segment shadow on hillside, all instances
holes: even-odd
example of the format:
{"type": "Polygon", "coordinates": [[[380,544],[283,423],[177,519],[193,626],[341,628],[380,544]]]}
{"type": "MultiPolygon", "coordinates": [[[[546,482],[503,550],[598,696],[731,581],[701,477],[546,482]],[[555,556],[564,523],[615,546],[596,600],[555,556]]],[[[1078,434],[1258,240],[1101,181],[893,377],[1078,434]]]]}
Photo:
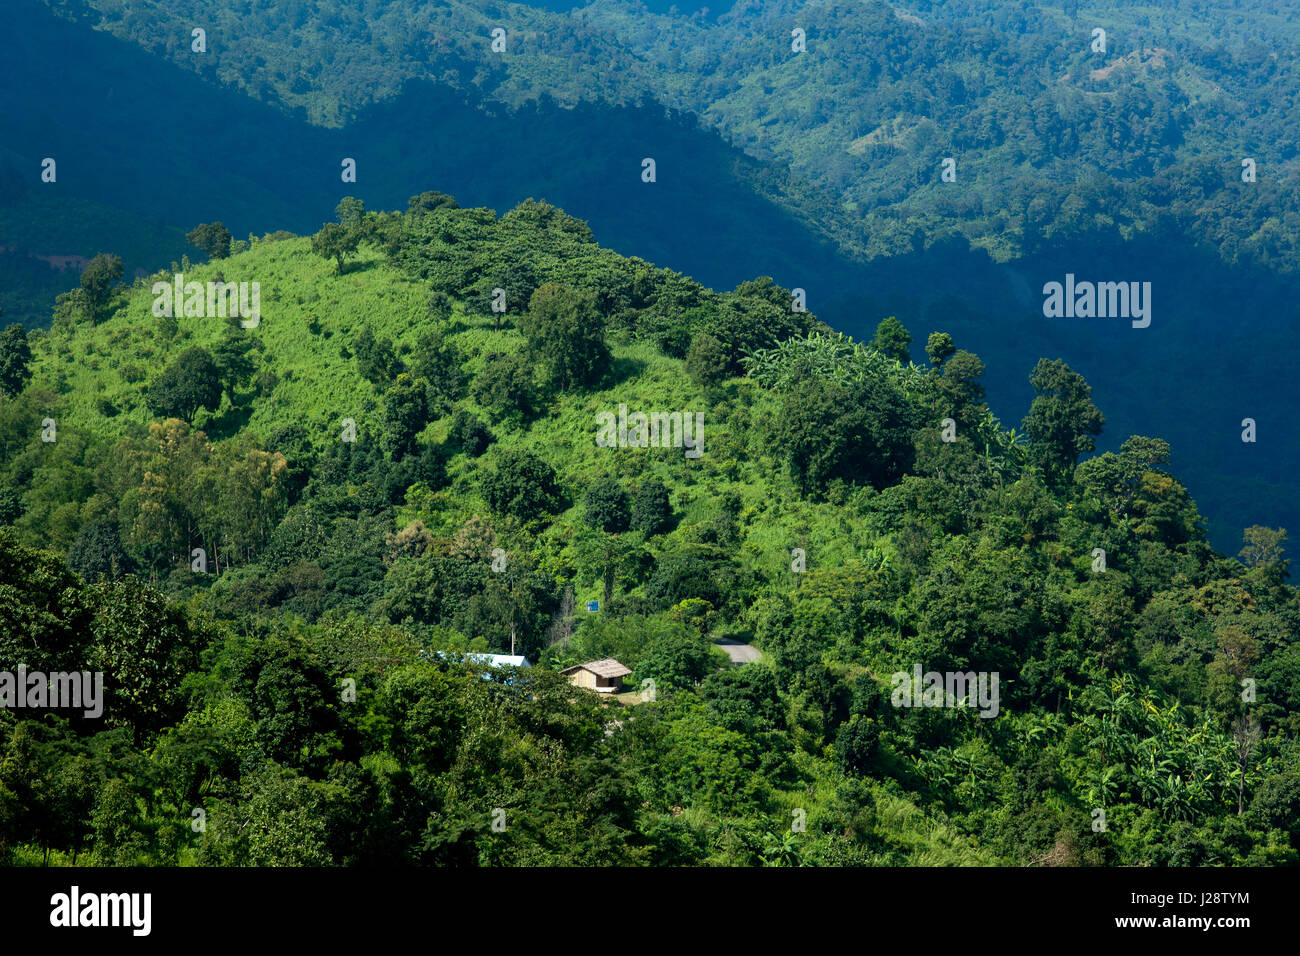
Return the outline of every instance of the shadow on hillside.
{"type": "Polygon", "coordinates": [[[616,357],[612,359],[610,367],[601,386],[605,388],[613,388],[639,376],[644,373],[648,365],[644,360],[628,357],[616,357]]]}
{"type": "Polygon", "coordinates": [[[926,337],[933,331],[949,331],[958,347],[979,354],[989,369],[983,378],[990,405],[1006,426],[1019,425],[1034,396],[1028,377],[1039,358],[1060,358],[1085,377],[1107,421],[1097,451],[1115,450],[1131,434],[1158,436],[1171,442],[1174,474],[1184,480],[1209,523],[1214,545],[1235,553],[1242,528],[1255,523],[1293,528],[1300,519],[1293,489],[1300,445],[1300,423],[1287,411],[1294,405],[1288,370],[1295,368],[1300,316],[1291,281],[1264,268],[1225,264],[1213,249],[1198,248],[1180,235],[1168,234],[1127,243],[1095,237],[1043,246],[1021,259],[1001,265],[961,241],[845,269],[843,291],[833,301],[817,303],[810,287],[808,304],[828,325],[862,339],[869,339],[879,318],[895,314],[912,332],[912,359],[924,362],[926,337]],[[1045,318],[1043,284],[1065,281],[1068,273],[1078,282],[1150,282],[1150,325],[1135,329],[1130,318],[1045,318]],[[1241,442],[1242,420],[1250,416],[1271,436],[1252,445],[1241,442]],[[1247,504],[1225,490],[1258,483],[1261,491],[1247,504]]]}
{"type": "Polygon", "coordinates": [[[209,418],[202,429],[214,441],[233,437],[246,426],[254,411],[251,396],[234,406],[225,405],[225,410],[216,415],[209,418]]]}

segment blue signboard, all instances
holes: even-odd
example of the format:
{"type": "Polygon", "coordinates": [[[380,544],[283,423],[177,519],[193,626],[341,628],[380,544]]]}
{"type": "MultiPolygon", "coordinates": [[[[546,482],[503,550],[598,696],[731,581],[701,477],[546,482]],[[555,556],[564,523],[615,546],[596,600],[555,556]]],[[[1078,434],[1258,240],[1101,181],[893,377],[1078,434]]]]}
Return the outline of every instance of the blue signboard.
{"type": "Polygon", "coordinates": [[[599,601],[590,601],[586,603],[586,607],[589,612],[597,612],[599,609],[599,601]]]}

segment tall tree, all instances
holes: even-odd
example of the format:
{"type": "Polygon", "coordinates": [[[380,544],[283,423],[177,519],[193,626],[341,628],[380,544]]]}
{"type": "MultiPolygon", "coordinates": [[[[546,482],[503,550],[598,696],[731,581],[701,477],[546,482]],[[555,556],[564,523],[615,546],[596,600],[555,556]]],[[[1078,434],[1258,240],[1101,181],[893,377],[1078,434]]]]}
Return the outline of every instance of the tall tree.
{"type": "Polygon", "coordinates": [[[950,334],[945,332],[933,332],[928,338],[926,348],[927,356],[932,366],[937,369],[941,368],[945,361],[955,353],[956,349],[955,345],[950,334]]]}
{"type": "Polygon", "coordinates": [[[411,370],[414,375],[427,383],[430,410],[439,414],[446,414],[464,394],[467,376],[462,367],[464,357],[454,344],[448,342],[440,332],[435,331],[424,334],[419,338],[411,359],[411,370]]]}
{"type": "Polygon", "coordinates": [[[212,260],[227,258],[231,254],[232,235],[221,221],[210,223],[202,223],[197,226],[186,235],[187,241],[200,249],[212,260]]]}
{"type": "Polygon", "coordinates": [[[368,322],[357,332],[352,345],[352,351],[356,359],[358,372],[366,380],[377,386],[383,386],[394,380],[405,368],[397,358],[392,342],[389,338],[376,339],[368,322]]]}
{"type": "Polygon", "coordinates": [[[452,196],[436,191],[426,191],[408,198],[408,210],[415,212],[428,212],[440,209],[459,209],[458,203],[452,196]]]}
{"type": "Polygon", "coordinates": [[[1037,394],[1021,426],[1030,440],[1030,455],[1035,464],[1039,465],[1050,482],[1058,486],[1071,476],[1079,455],[1095,449],[1095,437],[1101,433],[1106,419],[1091,400],[1091,388],[1080,374],[1074,371],[1062,360],[1039,359],[1030,377],[1030,382],[1037,394]]]}
{"type": "Polygon", "coordinates": [[[908,398],[877,379],[868,378],[845,384],[808,376],[792,385],[783,396],[782,414],[773,431],[776,445],[785,455],[791,475],[803,495],[819,497],[825,494],[831,481],[867,481],[879,489],[896,481],[911,465],[914,454],[912,430],[919,425],[918,409],[908,398]]]}
{"type": "Polygon", "coordinates": [[[1277,563],[1288,564],[1284,559],[1285,551],[1285,542],[1288,536],[1285,529],[1274,529],[1263,526],[1251,526],[1243,532],[1243,546],[1239,553],[1240,559],[1250,568],[1277,563]]]}
{"type": "Polygon", "coordinates": [[[417,436],[429,422],[429,410],[426,394],[426,383],[415,379],[408,373],[402,373],[384,395],[383,431],[381,441],[393,460],[398,461],[415,450],[417,436]]]}
{"type": "Polygon", "coordinates": [[[671,529],[673,513],[667,486],[657,479],[648,479],[639,485],[632,496],[630,525],[632,529],[643,532],[647,537],[671,529]]]}
{"type": "Polygon", "coordinates": [[[611,356],[605,341],[605,324],[597,309],[593,292],[547,283],[537,288],[530,300],[527,313],[521,317],[519,326],[528,341],[530,350],[546,365],[553,384],[561,390],[586,387],[594,384],[602,378],[609,367],[611,356]]]}
{"type": "Polygon", "coordinates": [[[893,315],[882,320],[878,325],[870,346],[883,354],[904,364],[910,363],[910,351],[911,335],[903,324],[893,315]]]}
{"type": "Polygon", "coordinates": [[[87,600],[94,613],[92,661],[95,670],[103,670],[105,687],[113,688],[104,715],[111,724],[125,724],[145,732],[159,729],[184,714],[184,700],[180,685],[185,676],[198,668],[198,653],[208,636],[193,629],[183,611],[168,602],[163,594],[131,576],[116,582],[102,582],[86,589],[87,600]]]}
{"type": "Polygon", "coordinates": [[[327,223],[311,238],[311,248],[313,253],[323,258],[336,260],[337,274],[341,275],[344,270],[346,258],[357,253],[360,237],[359,233],[352,231],[337,223],[327,223]]]}
{"type": "Polygon", "coordinates": [[[26,331],[20,324],[12,323],[0,335],[0,394],[11,397],[22,391],[31,376],[30,365],[32,358],[26,331]]]}
{"type": "Polygon", "coordinates": [[[985,372],[985,364],[975,354],[962,350],[957,350],[942,364],[942,372],[935,380],[935,387],[938,394],[940,414],[960,422],[965,430],[973,428],[982,416],[985,389],[979,380],[985,372]]]}
{"type": "Polygon", "coordinates": [[[564,495],[554,469],[538,456],[526,451],[508,451],[501,454],[495,469],[484,476],[481,482],[482,494],[490,509],[497,515],[514,517],[523,524],[544,516],[557,513],[563,508],[564,495]]]}
{"type": "Polygon", "coordinates": [[[252,375],[256,367],[250,354],[256,345],[254,338],[241,327],[238,318],[232,316],[228,322],[221,341],[216,348],[213,357],[223,389],[233,407],[235,400],[235,389],[245,383],[252,375]]]}
{"type": "Polygon", "coordinates": [[[355,231],[360,229],[364,219],[365,211],[363,201],[355,197],[343,197],[336,207],[335,212],[339,222],[345,229],[355,231]]]}
{"type": "Polygon", "coordinates": [[[120,280],[123,274],[122,260],[119,256],[101,253],[92,258],[81,276],[80,285],[89,314],[88,318],[94,320],[108,300],[114,285],[120,280]]]}
{"type": "Polygon", "coordinates": [[[722,342],[709,333],[702,333],[694,337],[685,357],[687,372],[691,379],[708,391],[717,387],[731,375],[732,369],[731,357],[722,342]]]}
{"type": "Polygon", "coordinates": [[[1168,465],[1170,458],[1170,448],[1166,441],[1142,436],[1132,436],[1123,443],[1119,453],[1107,452],[1089,459],[1079,465],[1075,472],[1075,481],[1108,508],[1115,519],[1127,518],[1134,499],[1141,488],[1143,479],[1148,472],[1159,471],[1159,466],[1168,465]]]}
{"type": "Polygon", "coordinates": [[[217,365],[211,353],[201,347],[194,346],[184,351],[177,358],[150,387],[146,402],[152,412],[161,417],[175,417],[191,423],[199,408],[215,410],[219,405],[222,394],[222,387],[217,365]]]}
{"type": "Polygon", "coordinates": [[[134,570],[133,563],[122,544],[116,520],[106,517],[85,526],[68,552],[68,565],[88,582],[93,582],[102,577],[116,579],[134,570]]]}
{"type": "MultiPolygon", "coordinates": [[[[535,270],[525,261],[513,259],[496,274],[496,280],[488,291],[488,308],[491,309],[492,290],[499,288],[504,290],[507,310],[518,312],[527,306],[538,285],[535,270]]],[[[493,311],[495,332],[500,330],[501,312],[493,311]]]]}
{"type": "Polygon", "coordinates": [[[476,377],[470,392],[475,400],[486,409],[494,422],[509,419],[525,422],[536,412],[538,398],[537,391],[533,384],[534,366],[520,354],[490,352],[484,358],[483,369],[476,377]]]}
{"type": "Polygon", "coordinates": [[[629,497],[616,478],[606,477],[598,480],[589,487],[584,497],[584,519],[590,527],[612,534],[616,534],[629,530],[631,518],[631,506],[629,497]]]}
{"type": "Polygon", "coordinates": [[[267,452],[257,448],[245,447],[227,450],[231,459],[217,488],[219,500],[220,537],[244,561],[250,560],[267,545],[288,504],[287,461],[279,452],[267,452]]]}

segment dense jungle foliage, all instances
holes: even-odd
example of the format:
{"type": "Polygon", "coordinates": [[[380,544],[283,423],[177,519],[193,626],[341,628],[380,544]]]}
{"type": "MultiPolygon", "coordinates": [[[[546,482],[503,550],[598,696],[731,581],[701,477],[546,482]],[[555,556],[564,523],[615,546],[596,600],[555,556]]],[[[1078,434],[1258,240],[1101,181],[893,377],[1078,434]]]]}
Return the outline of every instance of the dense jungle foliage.
{"type": "Polygon", "coordinates": [[[0,335],[0,667],[105,673],[104,717],[0,709],[0,855],[6,863],[183,864],[1291,865],[1300,860],[1300,612],[1280,529],[1249,527],[1237,555],[1217,554],[1160,437],[1128,436],[1116,451],[1095,455],[1107,399],[1058,358],[1023,369],[1035,394],[1013,429],[986,406],[983,361],[940,328],[918,343],[888,315],[868,342],[833,333],[768,277],[719,293],[676,273],[598,246],[587,224],[544,202],[525,201],[501,216],[426,191],[400,212],[374,212],[348,197],[315,236],[275,233],[244,242],[212,222],[190,234],[208,257],[123,284],[120,262],[100,256],[58,303],[50,329],[0,335]],[[914,669],[998,674],[1000,710],[895,706],[890,675],[914,669]],[[703,415],[698,458],[677,447],[601,447],[600,414],[633,411],[703,415]],[[260,283],[258,323],[158,308],[154,282],[170,287],[179,271],[187,282],[260,283]],[[571,686],[558,669],[605,656],[629,666],[628,692],[611,699],[571,686]],[[535,666],[497,669],[459,652],[509,652],[512,644],[535,666]],[[731,665],[716,641],[753,644],[760,660],[731,665]]]}

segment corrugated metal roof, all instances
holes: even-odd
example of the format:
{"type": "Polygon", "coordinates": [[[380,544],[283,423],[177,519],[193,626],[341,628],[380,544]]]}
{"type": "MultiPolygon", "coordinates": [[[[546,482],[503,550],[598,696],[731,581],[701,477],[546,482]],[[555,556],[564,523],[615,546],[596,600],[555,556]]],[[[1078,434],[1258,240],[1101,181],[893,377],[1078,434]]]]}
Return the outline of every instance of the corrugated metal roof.
{"type": "Polygon", "coordinates": [[[476,660],[482,660],[486,658],[492,666],[510,666],[531,667],[530,663],[525,656],[521,655],[514,656],[498,654],[473,654],[469,657],[476,660]]]}
{"type": "MultiPolygon", "coordinates": [[[[462,659],[495,667],[500,666],[511,666],[528,667],[532,666],[524,655],[510,655],[470,652],[451,652],[436,650],[431,653],[445,659],[462,659]]],[[[419,656],[423,656],[425,652],[421,651],[419,656]]]]}

